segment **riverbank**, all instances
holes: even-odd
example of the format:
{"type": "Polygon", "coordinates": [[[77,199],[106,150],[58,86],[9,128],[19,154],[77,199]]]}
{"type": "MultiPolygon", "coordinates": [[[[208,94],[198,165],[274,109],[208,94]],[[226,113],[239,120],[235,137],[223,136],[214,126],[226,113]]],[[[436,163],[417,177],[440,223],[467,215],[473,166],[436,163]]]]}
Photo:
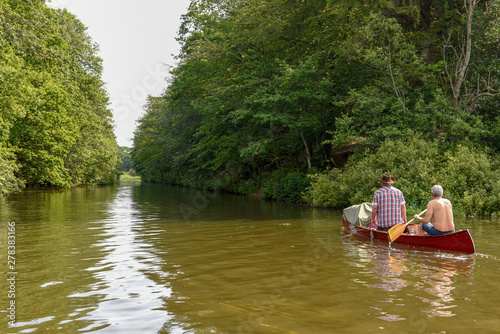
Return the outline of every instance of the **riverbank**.
{"type": "Polygon", "coordinates": [[[122,173],[119,177],[119,181],[141,181],[141,176],[137,175],[132,175],[128,172],[122,172],[122,173]]]}
{"type": "Polygon", "coordinates": [[[431,199],[430,190],[433,185],[440,184],[444,190],[444,197],[452,201],[455,216],[469,216],[484,217],[496,215],[500,212],[500,175],[498,158],[487,150],[467,145],[461,145],[442,151],[436,142],[429,142],[415,137],[403,140],[388,141],[372,152],[352,155],[344,167],[314,172],[282,170],[261,173],[246,179],[237,171],[200,179],[186,173],[176,184],[188,187],[209,190],[223,191],[282,202],[306,204],[315,207],[340,209],[372,200],[373,194],[380,186],[379,180],[383,173],[388,173],[396,178],[394,186],[404,192],[408,213],[419,213],[431,199]]]}

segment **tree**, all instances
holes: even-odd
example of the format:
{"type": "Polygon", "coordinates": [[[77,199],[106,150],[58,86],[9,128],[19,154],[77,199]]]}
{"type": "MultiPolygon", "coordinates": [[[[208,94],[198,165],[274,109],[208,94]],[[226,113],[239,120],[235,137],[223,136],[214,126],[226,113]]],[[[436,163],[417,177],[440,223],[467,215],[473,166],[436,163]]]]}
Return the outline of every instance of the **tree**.
{"type": "Polygon", "coordinates": [[[122,162],[121,168],[119,169],[123,172],[127,172],[134,168],[133,167],[131,155],[131,148],[123,146],[119,146],[119,155],[122,162]]]}
{"type": "MultiPolygon", "coordinates": [[[[462,93],[463,87],[466,82],[466,75],[469,69],[474,46],[484,33],[485,27],[488,23],[496,24],[498,28],[498,1],[464,0],[463,7],[458,9],[462,19],[462,24],[457,30],[451,29],[443,45],[443,56],[445,69],[451,88],[453,96],[453,107],[458,108],[462,93]],[[455,43],[451,42],[453,34],[457,34],[455,43]]],[[[495,74],[493,82],[490,74],[486,82],[482,82],[478,75],[477,90],[473,100],[475,102],[483,96],[496,96],[500,95],[497,72],[495,74]]]]}
{"type": "Polygon", "coordinates": [[[147,105],[135,136],[133,155],[136,166],[156,181],[202,186],[225,175],[230,176],[229,189],[252,188],[271,183],[274,176],[287,180],[287,173],[302,176],[306,171],[334,166],[331,161],[334,150],[354,142],[361,145],[360,155],[368,154],[384,143],[420,133],[425,140],[437,140],[440,150],[447,150],[465,140],[499,149],[498,84],[499,6],[496,1],[466,2],[474,5],[472,20],[462,15],[464,0],[374,1],[230,0],[193,0],[179,30],[182,49],[165,93],[147,105]],[[461,36],[471,36],[470,48],[463,44],[461,36]],[[464,57],[455,57],[464,49],[464,57]],[[472,28],[467,34],[467,21],[472,28]]]}
{"type": "Polygon", "coordinates": [[[18,184],[67,187],[73,184],[111,182],[115,178],[118,156],[111,112],[108,108],[108,100],[101,77],[102,71],[102,61],[97,55],[97,46],[93,44],[82,23],[73,15],[67,12],[48,8],[43,1],[22,2],[9,0],[0,0],[0,39],[2,51],[0,58],[0,108],[0,146],[4,159],[12,159],[13,167],[8,175],[13,175],[18,184]]]}

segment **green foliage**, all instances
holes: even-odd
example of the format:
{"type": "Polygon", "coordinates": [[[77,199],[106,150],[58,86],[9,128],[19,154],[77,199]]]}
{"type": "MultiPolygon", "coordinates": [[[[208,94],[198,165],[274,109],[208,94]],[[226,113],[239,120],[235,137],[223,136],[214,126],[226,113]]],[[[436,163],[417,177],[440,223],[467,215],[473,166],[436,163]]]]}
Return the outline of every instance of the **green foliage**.
{"type": "Polygon", "coordinates": [[[421,206],[426,194],[425,190],[420,190],[419,184],[434,183],[431,172],[432,158],[439,155],[436,144],[426,142],[413,136],[408,140],[387,141],[374,152],[365,152],[351,158],[343,171],[336,169],[326,174],[316,174],[311,176],[313,183],[307,197],[308,202],[316,206],[328,206],[340,208],[372,200],[373,192],[381,186],[379,180],[382,174],[389,173],[398,179],[397,188],[408,190],[405,194],[408,208],[421,206]]]}
{"type": "Polygon", "coordinates": [[[146,181],[165,183],[174,182],[177,178],[177,174],[172,173],[172,168],[175,162],[171,152],[177,150],[177,145],[183,145],[177,140],[168,141],[169,137],[167,131],[177,131],[170,123],[174,120],[166,106],[164,99],[150,97],[145,107],[146,113],[138,122],[139,124],[136,130],[134,138],[134,148],[131,153],[134,168],[139,175],[146,181]]]}
{"type": "Polygon", "coordinates": [[[466,214],[479,215],[488,215],[494,212],[500,212],[500,202],[495,198],[496,194],[495,186],[500,181],[500,174],[498,171],[498,161],[491,159],[487,152],[470,145],[460,145],[445,153],[443,168],[438,171],[438,176],[442,180],[442,184],[448,191],[450,200],[459,204],[459,206],[466,214]]]}
{"type": "Polygon", "coordinates": [[[116,140],[114,136],[111,111],[107,108],[108,100],[101,77],[102,61],[97,55],[97,47],[87,34],[85,26],[70,13],[49,8],[43,1],[22,2],[9,0],[0,0],[0,147],[8,152],[3,158],[13,163],[6,171],[11,181],[2,184],[2,193],[14,191],[23,186],[44,186],[67,187],[74,184],[115,182],[118,159],[116,140]]]}
{"type": "Polygon", "coordinates": [[[123,172],[120,176],[120,181],[137,181],[141,180],[141,177],[136,175],[134,171],[132,170],[129,171],[131,172],[123,172]]]}
{"type": "Polygon", "coordinates": [[[343,171],[336,169],[329,172],[311,175],[312,184],[305,197],[306,201],[315,206],[342,208],[352,205],[372,200],[373,194],[380,186],[379,179],[383,173],[389,173],[397,179],[395,186],[403,192],[409,209],[417,211],[425,207],[430,198],[430,188],[435,184],[441,184],[444,189],[444,197],[450,199],[459,212],[470,215],[487,215],[500,211],[500,204],[498,196],[500,175],[497,169],[497,161],[481,149],[471,146],[459,146],[443,153],[439,151],[437,142],[429,142],[417,137],[395,141],[389,140],[374,152],[369,152],[352,158],[343,171]]]}
{"type": "Polygon", "coordinates": [[[328,116],[331,108],[329,97],[333,85],[325,74],[324,59],[313,50],[304,38],[312,33],[312,26],[318,24],[313,18],[328,2],[304,3],[299,1],[276,3],[252,1],[250,6],[240,6],[235,2],[194,2],[184,20],[180,38],[184,44],[180,64],[173,72],[173,81],[163,97],[165,105],[158,111],[146,106],[147,113],[138,126],[134,147],[134,162],[138,173],[153,181],[198,185],[204,183],[204,179],[216,177],[229,172],[228,166],[235,166],[240,173],[236,179],[251,177],[267,168],[308,168],[321,150],[321,142],[327,138],[326,130],[333,125],[334,118],[328,116]],[[162,161],[153,154],[142,154],[153,141],[167,161],[162,161]],[[147,132],[155,132],[157,140],[146,141],[147,132]],[[296,38],[297,26],[301,26],[300,37],[296,38]],[[286,8],[291,5],[295,10],[291,12],[286,8]],[[267,16],[264,20],[263,11],[267,16]]]}
{"type": "Polygon", "coordinates": [[[270,199],[285,202],[289,202],[293,203],[300,202],[305,193],[306,189],[310,186],[310,179],[299,173],[292,173],[276,172],[268,178],[265,178],[262,187],[262,197],[266,199],[270,199]]]}
{"type": "Polygon", "coordinates": [[[258,182],[255,180],[252,179],[248,180],[242,180],[235,184],[234,188],[234,192],[241,194],[250,195],[257,194],[260,190],[260,186],[258,182]]]}
{"type": "Polygon", "coordinates": [[[14,154],[9,150],[0,146],[0,196],[6,196],[10,193],[15,192],[19,192],[24,185],[22,181],[16,178],[15,174],[19,168],[16,164],[14,154]]]}
{"type": "Polygon", "coordinates": [[[120,146],[118,150],[119,156],[121,160],[121,164],[120,171],[125,172],[131,171],[133,167],[131,153],[131,148],[127,147],[124,147],[120,146]]]}
{"type": "MultiPolygon", "coordinates": [[[[247,0],[192,1],[189,11],[182,19],[179,38],[182,47],[168,87],[163,94],[148,101],[136,132],[132,154],[134,167],[144,180],[249,193],[261,192],[267,198],[290,201],[299,200],[303,185],[299,174],[338,166],[334,152],[345,150],[345,145],[355,143],[371,150],[356,153],[344,169],[316,175],[308,199],[312,204],[338,207],[370,199],[377,186],[375,181],[384,171],[399,175],[398,183],[405,192],[410,209],[420,207],[427,202],[429,184],[452,180],[455,172],[444,173],[453,161],[435,160],[462,154],[457,145],[469,141],[476,147],[466,154],[474,156],[482,152],[489,158],[500,150],[500,119],[497,112],[500,107],[500,76],[498,35],[500,8],[497,2],[488,13],[487,6],[493,1],[482,1],[474,8],[473,25],[479,28],[474,35],[471,54],[458,94],[456,88],[460,73],[455,71],[463,60],[465,24],[462,16],[464,1],[357,1],[354,6],[352,1],[247,0]],[[484,153],[483,146],[493,150],[484,153]],[[436,171],[436,162],[443,168],[436,171]]],[[[489,189],[456,195],[453,199],[468,213],[492,212],[495,205],[494,195],[497,188],[493,182],[489,189]],[[489,199],[482,203],[476,193],[486,194],[489,199]]]]}

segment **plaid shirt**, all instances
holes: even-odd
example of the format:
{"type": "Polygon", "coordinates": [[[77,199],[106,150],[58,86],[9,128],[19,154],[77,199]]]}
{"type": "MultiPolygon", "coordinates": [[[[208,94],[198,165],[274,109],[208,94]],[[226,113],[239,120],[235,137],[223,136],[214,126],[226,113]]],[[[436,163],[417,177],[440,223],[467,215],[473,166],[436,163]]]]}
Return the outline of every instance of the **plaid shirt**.
{"type": "Polygon", "coordinates": [[[406,203],[402,192],[398,189],[390,185],[386,185],[376,191],[374,195],[373,204],[374,206],[378,206],[377,217],[377,226],[384,227],[389,227],[399,223],[404,223],[401,216],[401,206],[406,203]]]}

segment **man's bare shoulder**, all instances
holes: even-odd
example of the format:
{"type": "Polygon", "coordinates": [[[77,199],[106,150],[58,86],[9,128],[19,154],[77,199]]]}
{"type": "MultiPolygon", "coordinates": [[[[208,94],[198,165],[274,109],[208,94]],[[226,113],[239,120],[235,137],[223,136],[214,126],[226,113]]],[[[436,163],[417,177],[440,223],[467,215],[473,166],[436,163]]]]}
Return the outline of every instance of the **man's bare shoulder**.
{"type": "Polygon", "coordinates": [[[439,200],[435,199],[432,200],[428,202],[428,207],[435,207],[439,205],[439,200]]]}
{"type": "Polygon", "coordinates": [[[447,205],[451,207],[452,205],[450,200],[444,198],[440,199],[446,204],[444,205],[447,205]]]}
{"type": "Polygon", "coordinates": [[[452,207],[450,200],[444,198],[440,198],[438,199],[434,199],[430,201],[429,201],[428,205],[434,207],[432,208],[440,207],[443,205],[452,207]]]}

